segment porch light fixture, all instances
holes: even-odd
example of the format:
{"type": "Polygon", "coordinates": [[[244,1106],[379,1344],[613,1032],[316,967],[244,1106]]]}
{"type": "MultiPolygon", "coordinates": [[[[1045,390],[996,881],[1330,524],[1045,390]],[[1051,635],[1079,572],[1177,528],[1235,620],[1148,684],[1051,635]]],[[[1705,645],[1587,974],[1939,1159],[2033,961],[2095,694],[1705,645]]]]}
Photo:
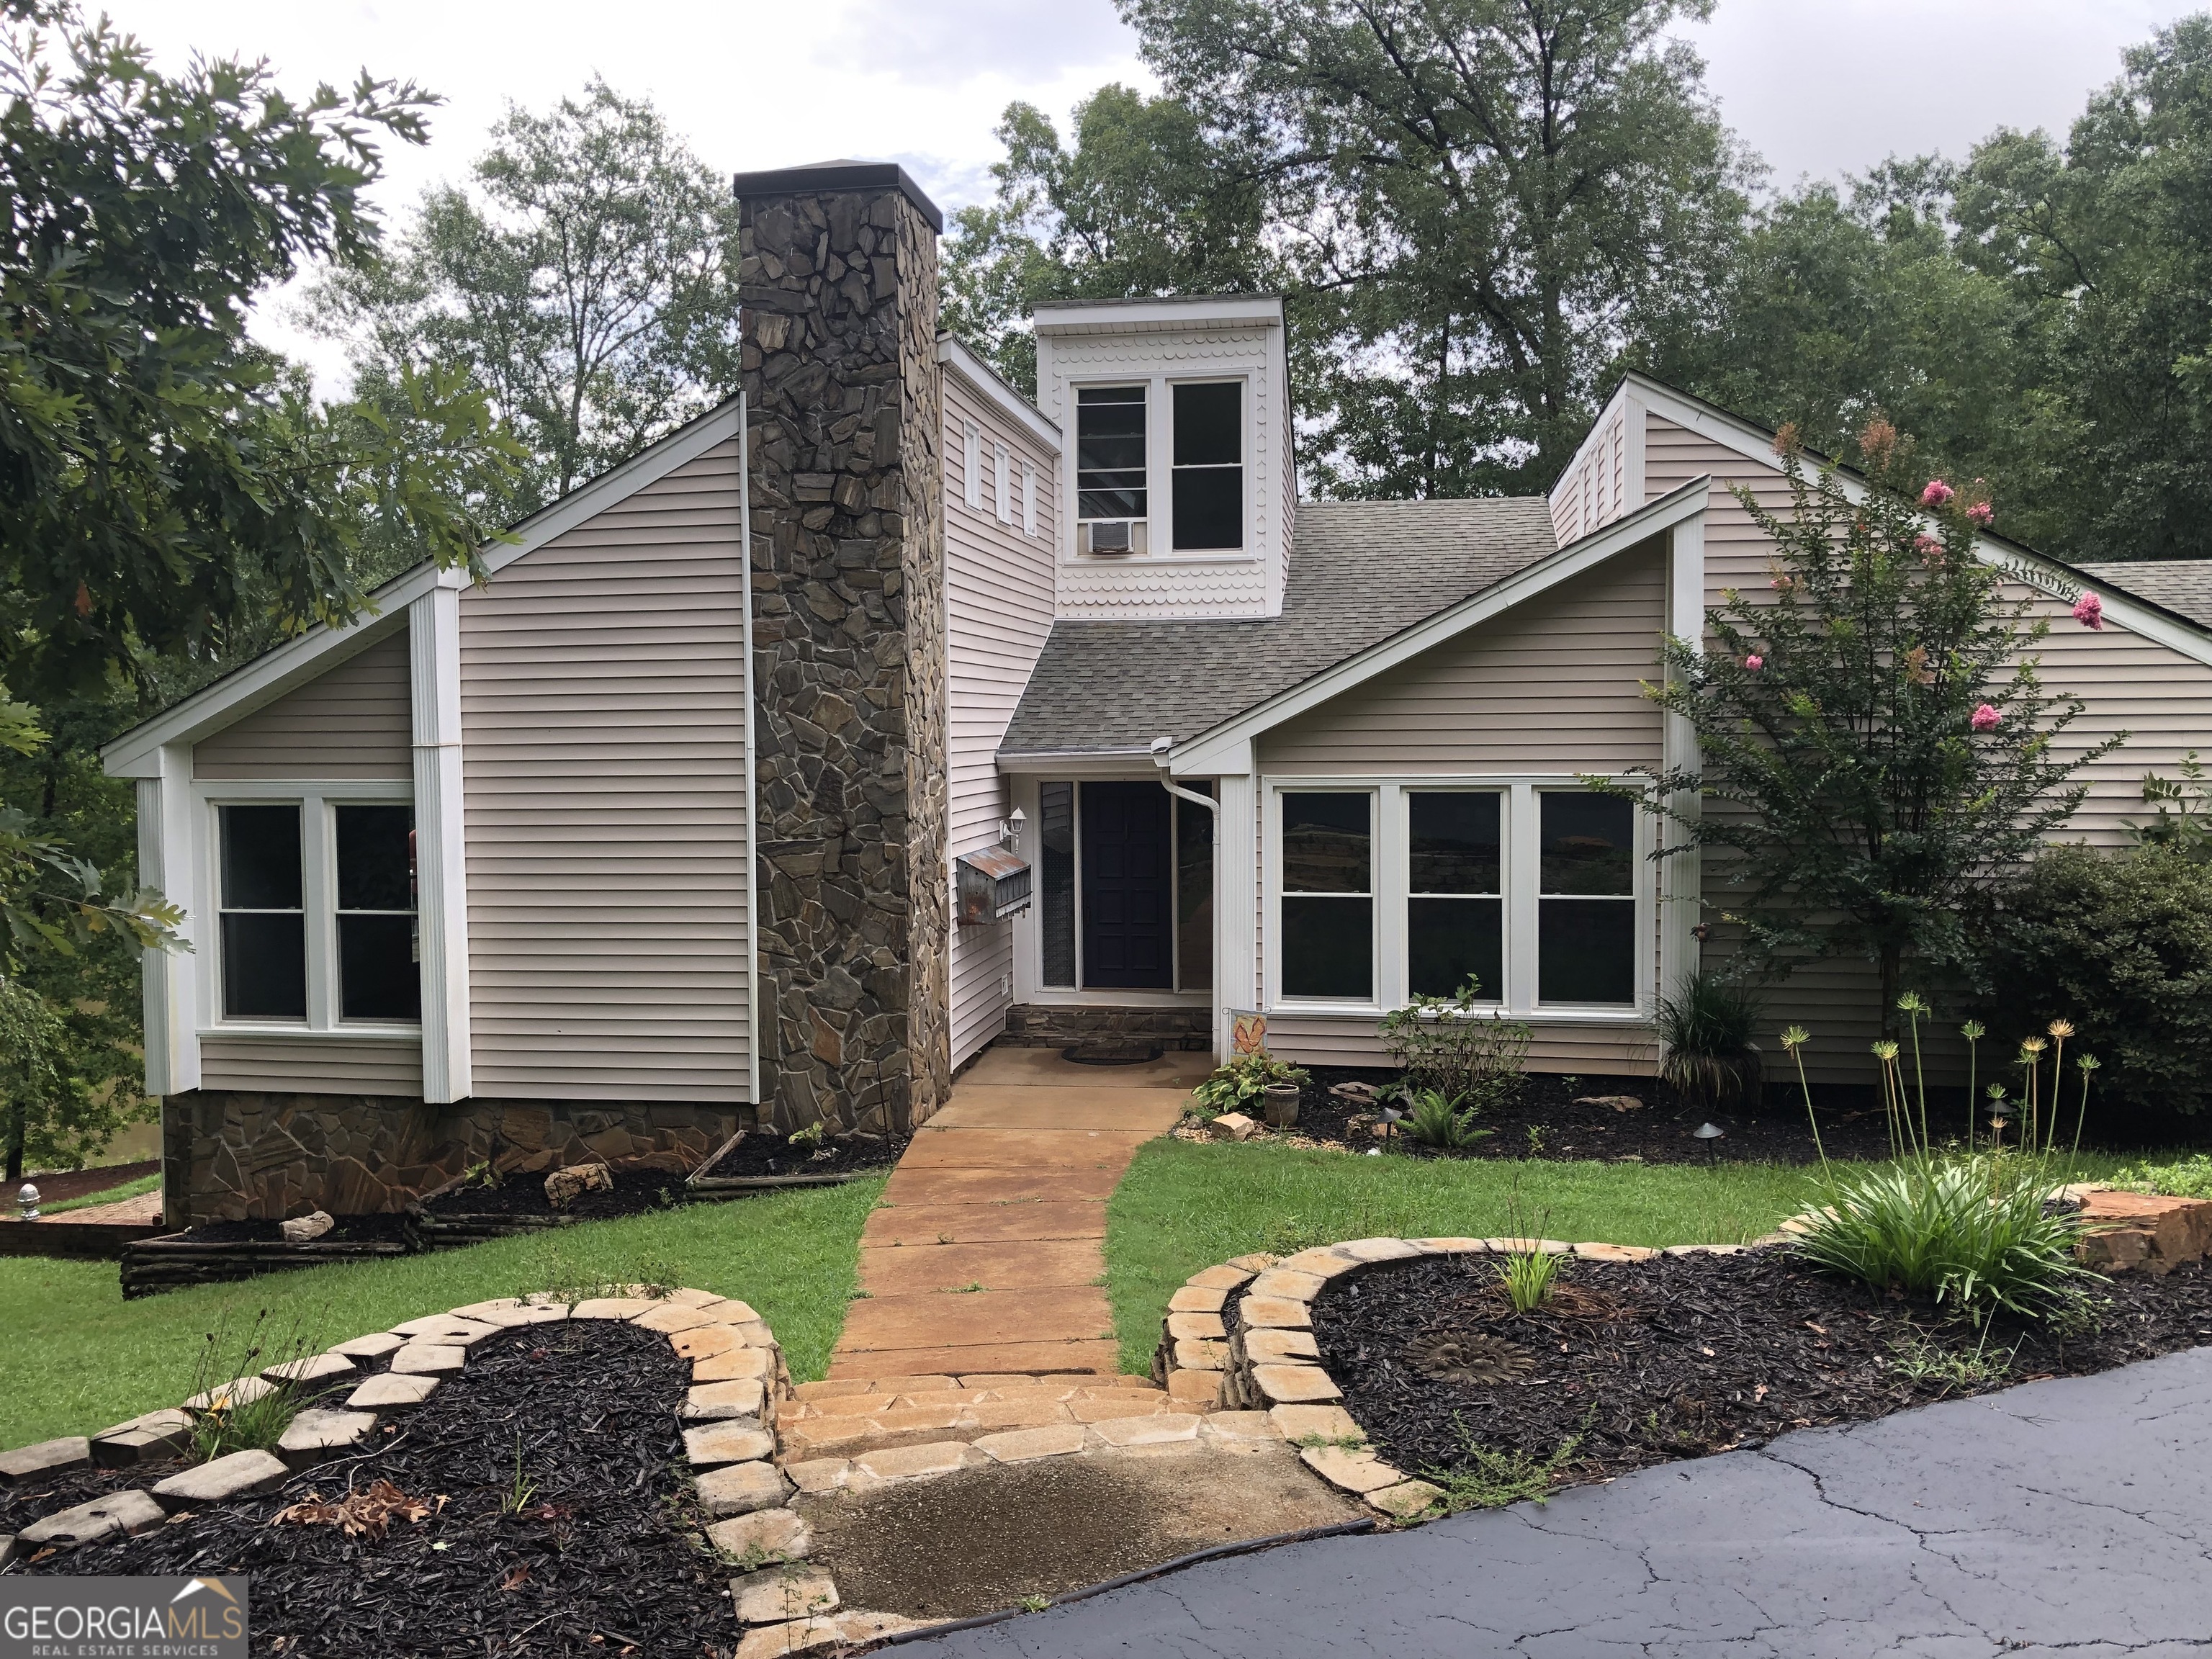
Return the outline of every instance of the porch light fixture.
{"type": "Polygon", "coordinates": [[[20,1220],[33,1221],[40,1218],[40,1194],[37,1187],[27,1181],[21,1187],[17,1200],[20,1220]]]}

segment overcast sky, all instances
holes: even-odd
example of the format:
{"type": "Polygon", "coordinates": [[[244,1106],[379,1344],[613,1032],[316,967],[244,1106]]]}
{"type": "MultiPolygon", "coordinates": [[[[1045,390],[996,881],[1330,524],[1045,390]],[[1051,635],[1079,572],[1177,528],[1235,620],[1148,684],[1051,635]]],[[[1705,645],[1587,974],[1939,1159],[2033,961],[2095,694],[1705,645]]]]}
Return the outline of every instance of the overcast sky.
{"type": "MultiPolygon", "coordinates": [[[[850,155],[902,160],[945,208],[988,195],[994,125],[1008,100],[1025,98],[1061,118],[1071,104],[1108,80],[1149,82],[1109,0],[105,0],[108,14],[175,65],[192,52],[265,57],[301,92],[319,80],[349,81],[363,65],[379,76],[414,79],[447,98],[428,148],[394,155],[383,204],[400,210],[432,179],[460,176],[507,100],[540,107],[598,70],[623,92],[653,97],[707,162],[725,172],[850,155]]],[[[1683,31],[1704,55],[1726,119],[1771,163],[1778,183],[1861,169],[1892,154],[1960,154],[1997,125],[2063,131],[2089,90],[2116,76],[2122,51],[2194,7],[2147,0],[1721,0],[1713,21],[1683,31]]],[[[283,301],[264,307],[264,333],[276,344],[314,361],[329,392],[332,355],[284,326],[283,301]]]]}

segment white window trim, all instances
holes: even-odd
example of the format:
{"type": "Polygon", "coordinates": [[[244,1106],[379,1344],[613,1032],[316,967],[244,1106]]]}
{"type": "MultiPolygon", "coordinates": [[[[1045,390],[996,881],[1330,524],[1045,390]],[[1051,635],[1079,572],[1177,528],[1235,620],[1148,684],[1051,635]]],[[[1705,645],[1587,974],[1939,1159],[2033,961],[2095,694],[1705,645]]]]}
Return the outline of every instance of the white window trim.
{"type": "MultiPolygon", "coordinates": [[[[1263,780],[1265,927],[1263,977],[1267,1013],[1377,1018],[1407,1004],[1407,810],[1404,796],[1409,789],[1489,789],[1502,793],[1505,994],[1499,1012],[1533,1024],[1635,1025],[1648,1024],[1654,1012],[1657,898],[1650,815],[1639,809],[1632,817],[1637,954],[1636,1000],[1632,1006],[1539,1004],[1536,994],[1540,821],[1535,796],[1544,791],[1584,792],[1588,787],[1577,774],[1512,775],[1395,773],[1268,776],[1263,780]],[[1373,793],[1376,842],[1373,849],[1375,994],[1372,1000],[1281,997],[1282,798],[1286,793],[1373,793]]],[[[1624,774],[1607,781],[1633,787],[1640,781],[1624,774]]]]}
{"type": "MultiPolygon", "coordinates": [[[[196,979],[199,1037],[264,1036],[294,1038],[422,1040],[420,1022],[342,1020],[338,1016],[335,877],[335,819],[326,807],[336,803],[414,805],[414,785],[408,780],[288,781],[198,781],[192,785],[195,863],[207,901],[200,949],[206,959],[196,979]],[[231,1018],[223,1014],[220,808],[226,805],[300,805],[303,821],[302,895],[307,950],[307,1016],[304,1022],[231,1018]]],[[[418,927],[422,926],[418,879],[418,927]]]]}
{"type": "Polygon", "coordinates": [[[1070,375],[1066,380],[1066,439],[1063,453],[1065,508],[1059,545],[1061,562],[1076,566],[1249,565],[1266,559],[1271,543],[1257,501],[1260,442],[1259,393],[1268,371],[1265,362],[1238,360],[1208,366],[1203,371],[1133,375],[1106,372],[1070,375]],[[1173,386],[1182,383],[1233,383],[1244,386],[1242,409],[1245,544],[1242,548],[1177,551],[1172,548],[1173,386]],[[1148,550],[1144,555],[1082,555],[1076,549],[1081,523],[1079,471],[1080,392],[1087,388],[1142,386],[1146,393],[1148,550]]]}
{"type": "Polygon", "coordinates": [[[1261,536],[1255,498],[1254,453],[1257,440],[1255,402],[1252,389],[1257,371],[1222,371],[1165,377],[1164,403],[1168,413],[1164,463],[1167,482],[1166,540],[1169,556],[1183,557],[1245,558],[1255,556],[1261,536]],[[1235,384],[1240,387],[1239,413],[1240,524],[1243,540],[1238,548],[1177,550],[1173,548],[1175,531],[1173,491],[1176,469],[1173,458],[1174,389],[1181,385],[1235,384]]]}
{"type": "Polygon", "coordinates": [[[1012,450],[1006,441],[994,439],[993,445],[994,475],[993,479],[994,507],[994,516],[1002,524],[1011,525],[1013,521],[1012,491],[1012,450]]]}
{"type": "Polygon", "coordinates": [[[963,424],[963,498],[965,506],[972,512],[980,512],[982,507],[981,479],[981,432],[978,423],[968,418],[963,424]]]}

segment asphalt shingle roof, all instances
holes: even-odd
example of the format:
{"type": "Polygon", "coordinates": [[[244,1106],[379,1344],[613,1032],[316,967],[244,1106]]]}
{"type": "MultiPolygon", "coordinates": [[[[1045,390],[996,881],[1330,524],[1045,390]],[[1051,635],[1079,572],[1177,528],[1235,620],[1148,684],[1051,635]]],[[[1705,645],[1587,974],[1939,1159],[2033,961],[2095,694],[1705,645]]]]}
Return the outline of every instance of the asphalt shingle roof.
{"type": "Polygon", "coordinates": [[[2117,586],[2206,627],[2212,627],[2212,559],[2162,561],[2100,562],[2075,567],[2100,581],[2117,586]]]}
{"type": "Polygon", "coordinates": [[[1541,496],[1446,501],[1313,503],[1298,506],[1283,614],[1273,618],[1057,622],[1000,746],[1004,753],[1142,749],[1158,736],[1188,738],[1493,584],[1556,550],[1547,503],[1541,496]]]}

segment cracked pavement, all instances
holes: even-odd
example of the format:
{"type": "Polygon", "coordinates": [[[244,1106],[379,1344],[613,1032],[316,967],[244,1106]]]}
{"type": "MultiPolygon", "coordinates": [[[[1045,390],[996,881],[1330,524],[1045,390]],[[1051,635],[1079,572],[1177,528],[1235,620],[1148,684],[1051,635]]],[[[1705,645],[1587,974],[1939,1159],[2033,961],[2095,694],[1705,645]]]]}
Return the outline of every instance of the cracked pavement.
{"type": "Polygon", "coordinates": [[[1405,1533],[1324,1540],[1212,1563],[1001,1625],[910,1644],[902,1655],[1052,1659],[1142,1654],[1192,1659],[1291,1659],[1329,1655],[1723,1659],[1980,1659],[1984,1655],[2166,1658],[2212,1654],[2212,1349],[2199,1349],[2087,1377],[2043,1381],[1851,1426],[1791,1433],[1765,1447],[1655,1468],[1534,1505],[1462,1516],[1405,1533]]]}

